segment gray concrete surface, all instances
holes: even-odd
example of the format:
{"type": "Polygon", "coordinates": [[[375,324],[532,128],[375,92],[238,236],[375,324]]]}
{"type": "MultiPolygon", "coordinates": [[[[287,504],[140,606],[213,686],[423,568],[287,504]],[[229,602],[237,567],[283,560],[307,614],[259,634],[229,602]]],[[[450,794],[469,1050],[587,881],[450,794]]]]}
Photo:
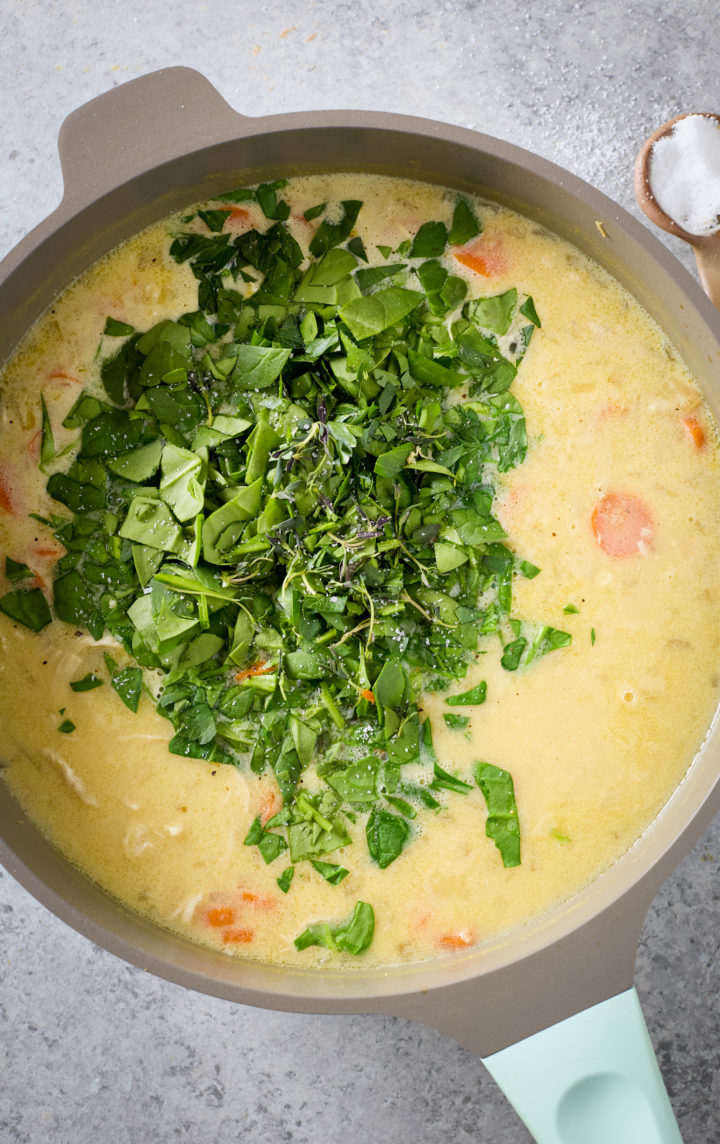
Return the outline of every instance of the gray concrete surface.
{"type": "MultiPolygon", "coordinates": [[[[101,0],[0,0],[0,256],[57,203],[62,189],[54,142],[63,117],[82,102],[128,79],[174,63],[202,70],[231,104],[247,114],[346,107],[401,111],[477,128],[529,148],[583,176],[636,214],[630,175],[635,153],[647,134],[673,113],[720,109],[717,51],[720,17],[716,0],[689,0],[680,11],[670,0],[547,0],[542,6],[488,3],[484,0],[394,0],[366,9],[343,0],[279,0],[264,5],[246,0],[126,0],[120,5],[101,0]]],[[[68,930],[8,877],[0,873],[0,1144],[160,1144],[205,1142],[256,1144],[370,1144],[391,1139],[397,1144],[523,1144],[530,1139],[477,1059],[434,1031],[395,1019],[311,1017],[250,1010],[185,991],[133,969],[68,930]]],[[[649,1026],[687,1144],[720,1142],[720,973],[718,967],[720,822],[716,822],[659,894],[644,928],[636,976],[649,1026]]],[[[668,243],[690,265],[680,243],[668,243]]]]}

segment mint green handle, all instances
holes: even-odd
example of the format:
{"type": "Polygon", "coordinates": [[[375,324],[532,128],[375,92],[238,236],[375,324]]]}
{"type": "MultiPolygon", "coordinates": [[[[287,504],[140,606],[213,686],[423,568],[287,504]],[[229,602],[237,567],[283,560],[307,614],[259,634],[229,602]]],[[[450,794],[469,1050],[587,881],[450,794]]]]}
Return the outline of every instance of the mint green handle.
{"type": "Polygon", "coordinates": [[[539,1144],[682,1144],[682,1140],[658,1066],[635,989],[631,989],[483,1059],[485,1064],[539,1144]]]}

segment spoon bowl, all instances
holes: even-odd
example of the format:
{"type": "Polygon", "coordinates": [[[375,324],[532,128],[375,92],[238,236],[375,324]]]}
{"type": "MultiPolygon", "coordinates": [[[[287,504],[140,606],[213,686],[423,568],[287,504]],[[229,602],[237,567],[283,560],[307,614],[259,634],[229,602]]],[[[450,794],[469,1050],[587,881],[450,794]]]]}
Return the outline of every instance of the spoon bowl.
{"type": "Polygon", "coordinates": [[[697,115],[714,120],[720,127],[720,115],[706,112],[684,114],[673,117],[656,130],[645,142],[639,153],[635,164],[634,175],[635,194],[639,205],[648,218],[658,227],[690,244],[694,252],[701,284],[713,304],[720,310],[720,222],[717,230],[704,235],[693,234],[684,229],[661,207],[653,192],[650,175],[653,149],[658,140],[670,134],[678,122],[690,116],[697,115]]]}

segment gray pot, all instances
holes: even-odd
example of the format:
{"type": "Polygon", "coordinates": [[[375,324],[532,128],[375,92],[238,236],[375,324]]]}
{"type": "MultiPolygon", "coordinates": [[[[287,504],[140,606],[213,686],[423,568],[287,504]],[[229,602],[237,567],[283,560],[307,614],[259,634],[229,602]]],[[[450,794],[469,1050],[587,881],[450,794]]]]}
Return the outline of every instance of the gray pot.
{"type": "MultiPolygon", "coordinates": [[[[718,733],[715,723],[702,751],[660,815],[628,853],[571,902],[507,938],[468,953],[412,967],[352,972],[286,970],[231,958],[185,941],[125,909],[74,869],[19,813],[6,788],[0,784],[0,855],[9,872],[39,900],[78,931],[129,962],[182,985],[245,1004],[306,1012],[391,1014],[426,1022],[483,1056],[506,1088],[511,1087],[502,1067],[520,1061],[519,1041],[542,1059],[556,1058],[556,1080],[543,1072],[539,1089],[510,1092],[531,1128],[546,1142],[582,1139],[563,1133],[579,1105],[595,1118],[617,1093],[594,1082],[612,1074],[649,1100],[654,1121],[635,1121],[633,1140],[647,1144],[680,1140],[654,1073],[619,1061],[617,1039],[646,1038],[631,990],[637,944],[645,913],[661,883],[701,834],[720,805],[718,733]],[[582,1020],[597,1038],[599,1017],[609,1026],[596,1043],[598,1056],[577,1069],[575,1041],[582,1020]],[[563,1047],[531,1035],[567,1018],[563,1047]]],[[[375,113],[326,112],[251,119],[235,113],[199,73],[173,67],[128,83],[73,112],[60,129],[60,151],[66,190],[62,203],[0,264],[0,361],[61,289],[101,255],[143,227],[177,209],[238,184],[324,170],[363,170],[423,179],[495,199],[543,223],[606,267],[664,328],[702,386],[715,418],[720,421],[715,373],[720,356],[720,317],[691,278],[652,235],[603,195],[561,169],[521,149],[483,135],[422,119],[375,113]]],[[[625,1136],[596,1136],[620,1144],[625,1136]]]]}

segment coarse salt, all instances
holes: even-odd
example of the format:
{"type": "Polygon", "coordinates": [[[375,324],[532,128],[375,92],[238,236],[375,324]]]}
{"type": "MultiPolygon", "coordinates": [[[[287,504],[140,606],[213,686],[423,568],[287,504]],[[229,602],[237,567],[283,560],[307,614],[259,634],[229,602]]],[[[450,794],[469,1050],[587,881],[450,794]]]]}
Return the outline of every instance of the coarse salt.
{"type": "Polygon", "coordinates": [[[657,140],[652,147],[649,168],[649,183],[654,198],[667,215],[688,233],[699,236],[711,234],[720,228],[720,125],[714,116],[694,114],[679,119],[670,132],[657,140]]]}

